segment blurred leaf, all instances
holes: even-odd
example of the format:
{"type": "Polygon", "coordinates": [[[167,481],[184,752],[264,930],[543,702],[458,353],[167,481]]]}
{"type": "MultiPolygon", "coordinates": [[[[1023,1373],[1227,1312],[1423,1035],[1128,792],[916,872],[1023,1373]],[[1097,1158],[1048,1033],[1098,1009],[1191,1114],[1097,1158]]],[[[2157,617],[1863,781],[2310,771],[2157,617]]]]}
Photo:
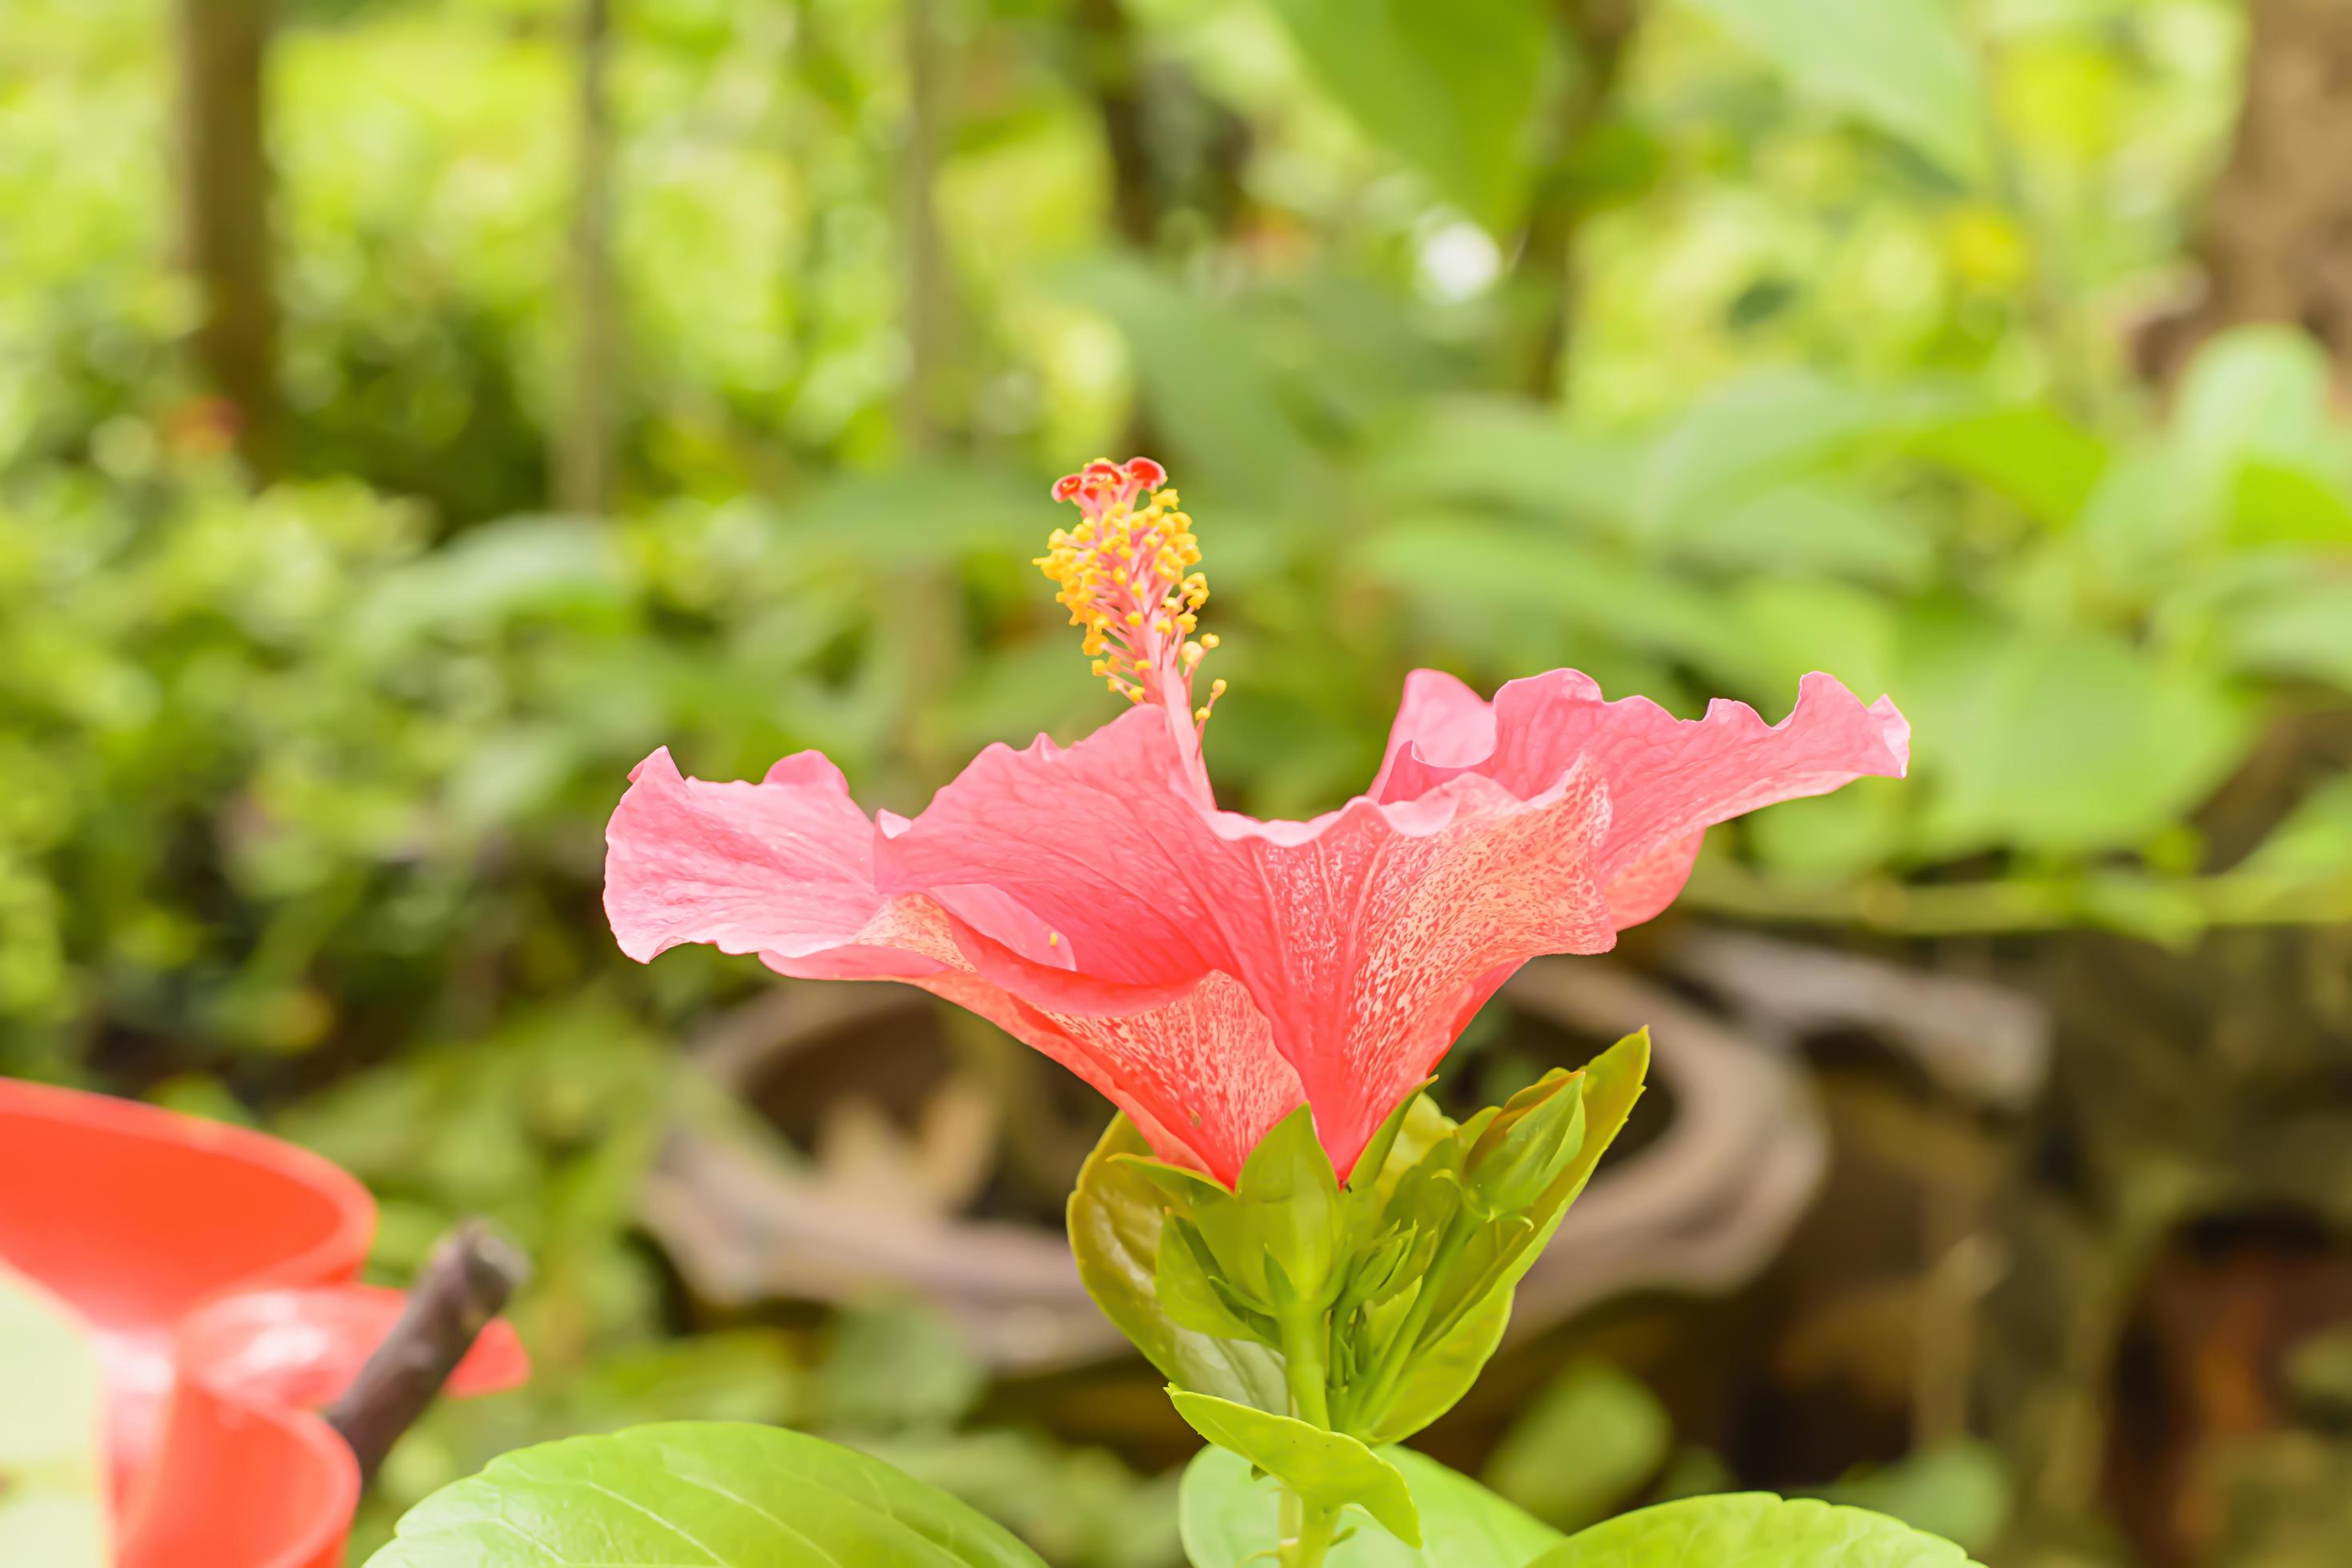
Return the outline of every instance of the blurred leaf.
{"type": "Polygon", "coordinates": [[[1780,370],[1750,375],[1714,391],[1659,437],[1647,456],[1635,494],[1639,520],[1645,530],[1664,534],[1704,521],[1701,513],[1817,467],[1895,417],[1894,411],[1810,374],[1780,370]]]}
{"type": "Polygon", "coordinates": [[[1925,1568],[1969,1563],[1962,1549],[1879,1515],[1811,1500],[1786,1500],[1767,1494],[1748,1493],[1699,1497],[1643,1509],[1591,1527],[1528,1563],[1526,1568],[1611,1568],[1633,1563],[1756,1564],[1758,1568],[1925,1568]]]}
{"type": "Polygon", "coordinates": [[[520,616],[611,614],[627,603],[627,585],[616,533],[609,524],[573,518],[535,517],[512,519],[478,529],[433,554],[383,576],[354,614],[350,635],[364,657],[383,658],[419,634],[432,629],[480,637],[520,616]]]}
{"type": "Polygon", "coordinates": [[[1255,1343],[1214,1338],[1181,1327],[1167,1316],[1155,1292],[1155,1271],[1165,1203],[1158,1187],[1122,1154],[1148,1159],[1153,1151],[1123,1115],[1115,1119],[1082,1169],[1068,1205],[1068,1230],[1081,1281],[1104,1314],[1176,1385],[1275,1412],[1288,1410],[1289,1398],[1279,1357],[1255,1343]]]}
{"type": "Polygon", "coordinates": [[[2224,635],[2232,662],[2241,668],[2273,677],[2318,680],[2352,692],[2352,575],[2329,575],[2315,572],[2234,610],[2225,620],[2224,635]]]}
{"type": "Polygon", "coordinates": [[[1825,1501],[1865,1509],[1950,1541],[1972,1552],[1989,1549],[2006,1521],[2011,1502],[2011,1479],[2000,1455],[1987,1444],[1969,1442],[1913,1454],[1899,1461],[1857,1471],[1819,1492],[1825,1501]]]}
{"type": "Polygon", "coordinates": [[[1922,829],[1928,851],[1946,856],[2005,843],[2053,852],[2084,852],[2137,844],[2203,798],[2236,763],[2250,732],[2248,714],[2212,678],[2191,669],[2166,668],[2120,641],[2090,632],[2019,633],[1969,620],[1920,620],[1906,627],[1898,687],[1919,741],[1919,774],[1932,788],[1922,829]]]}
{"type": "Polygon", "coordinates": [[[104,1568],[110,1561],[107,1476],[101,1449],[103,1401],[100,1371],[94,1349],[68,1310],[38,1287],[0,1265],[0,1387],[7,1391],[0,1402],[0,1562],[53,1568],[104,1568]]]}
{"type": "Polygon", "coordinates": [[[2329,416],[2332,374],[2326,354],[2307,335],[2286,327],[2241,327],[2210,339],[2185,369],[2174,405],[2170,433],[2191,474],[2200,482],[2223,481],[2240,461],[2252,458],[2279,458],[2309,456],[2330,446],[2329,416]]]}
{"type": "Polygon", "coordinates": [[[2352,773],[2326,780],[2313,789],[2236,868],[2246,873],[2301,883],[2352,874],[2352,773]]]}
{"type": "Polygon", "coordinates": [[[1908,584],[1919,582],[1932,563],[1932,542],[1912,513],[1828,483],[1800,481],[1761,486],[1752,493],[1729,495],[1669,528],[1661,542],[1679,557],[1722,572],[1793,576],[1830,574],[1880,584],[1908,584]]]}
{"type": "Polygon", "coordinates": [[[910,1301],[876,1304],[846,1311],[834,1326],[832,1341],[814,1389],[824,1426],[859,1432],[887,1432],[908,1428],[952,1426],[969,1413],[985,1388],[986,1370],[950,1325],[934,1311],[910,1301]]]}
{"type": "Polygon", "coordinates": [[[1520,1411],[1489,1458],[1482,1477],[1496,1492],[1558,1528],[1573,1531],[1605,1516],[1659,1470],[1672,1447],[1672,1422],[1662,1403],[1646,1384],[1608,1363],[1590,1361],[1572,1363],[1520,1411]]]}
{"type": "Polygon", "coordinates": [[[1439,7],[1413,0],[1270,0],[1297,38],[1303,56],[1325,86],[1376,139],[1431,177],[1442,192],[1500,236],[1515,224],[1527,200],[1531,174],[1529,126],[1550,43],[1549,19],[1538,0],[1452,0],[1439,7]]]}
{"type": "MultiPolygon", "coordinates": [[[[1330,1568],[1514,1568],[1559,1541],[1558,1533],[1466,1478],[1408,1448],[1381,1450],[1406,1480],[1421,1521],[1425,1544],[1415,1550],[1381,1531],[1360,1530],[1334,1547],[1325,1561],[1330,1568]]],[[[1253,1476],[1248,1460],[1213,1446],[1199,1452],[1185,1469],[1181,1496],[1183,1543],[1196,1568],[1244,1563],[1274,1546],[1279,1536],[1279,1488],[1270,1476],[1253,1476]]]]}
{"type": "Polygon", "coordinates": [[[1171,1387],[1169,1394],[1180,1415],[1209,1442],[1236,1454],[1282,1482],[1313,1505],[1329,1509],[1360,1506],[1391,1533],[1408,1545],[1418,1547],[1423,1543],[1417,1509],[1402,1473],[1388,1460],[1351,1436],[1318,1428],[1302,1420],[1171,1387]]]}
{"type": "Polygon", "coordinates": [[[1397,511],[1433,503],[1478,502],[1506,507],[1531,518],[1580,525],[1622,518],[1633,479],[1637,452],[1625,443],[1595,437],[1565,426],[1555,410],[1517,400],[1455,398],[1436,403],[1405,429],[1381,443],[1361,474],[1363,489],[1397,511]]]}
{"type": "Polygon", "coordinates": [[[1801,91],[1873,124],[1963,176],[1978,176],[1986,169],[1985,111],[1977,63],[1945,0],[1685,0],[1772,60],[1801,91]]]}
{"type": "Polygon", "coordinates": [[[537,1568],[551,1561],[595,1563],[606,1568],[667,1568],[688,1552],[712,1568],[813,1568],[847,1563],[922,1568],[949,1563],[976,1568],[1043,1568],[1043,1560],[968,1506],[877,1460],[804,1435],[767,1427],[716,1423],[655,1425],[611,1436],[572,1438],[503,1456],[480,1474],[430,1496],[402,1520],[394,1541],[369,1560],[369,1568],[537,1568]]]}
{"type": "Polygon", "coordinates": [[[1374,576],[1408,599],[1456,600],[1491,615],[1547,615],[1559,617],[1572,631],[1681,658],[1720,676],[1745,667],[1748,651],[1708,593],[1684,581],[1566,539],[1466,518],[1418,517],[1393,525],[1373,537],[1360,560],[1374,576]]]}
{"type": "Polygon", "coordinates": [[[1104,261],[1074,273],[1067,285],[1073,298],[1108,315],[1128,339],[1145,406],[1170,449],[1165,455],[1171,475],[1197,511],[1204,502],[1262,506],[1278,505],[1304,475],[1309,454],[1256,339],[1230,310],[1205,301],[1135,261],[1104,261]]]}
{"type": "Polygon", "coordinates": [[[1915,454],[1976,482],[2014,502],[2028,516],[2054,528],[2073,522],[2087,502],[2109,458],[2105,442],[2048,407],[2027,406],[1972,414],[1924,426],[1910,436],[1906,447],[1915,454]]]}
{"type": "Polygon", "coordinates": [[[2347,498],[2341,474],[2284,460],[2252,459],[2240,466],[2227,503],[2230,543],[2242,547],[2286,544],[2352,545],[2352,498],[2347,498]]]}
{"type": "Polygon", "coordinates": [[[1065,1446],[1044,1433],[996,1431],[922,1435],[859,1442],[860,1449],[961,1499],[1012,1529],[1049,1562],[1058,1565],[1083,1563],[1094,1568],[1177,1568],[1181,1562],[1177,1514],[1177,1475],[1139,1479],[1110,1453],[1065,1446]]]}

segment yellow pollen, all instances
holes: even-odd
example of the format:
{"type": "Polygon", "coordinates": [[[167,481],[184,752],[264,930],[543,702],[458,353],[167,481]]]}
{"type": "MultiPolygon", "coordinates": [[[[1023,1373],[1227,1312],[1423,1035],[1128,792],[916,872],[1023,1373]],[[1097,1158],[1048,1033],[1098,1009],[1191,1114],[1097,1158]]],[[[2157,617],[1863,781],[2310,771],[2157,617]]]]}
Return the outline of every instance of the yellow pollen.
{"type": "Polygon", "coordinates": [[[1069,610],[1069,624],[1081,629],[1083,650],[1108,690],[1134,703],[1166,702],[1174,711],[1191,710],[1196,724],[1204,723],[1223,683],[1219,681],[1197,708],[1190,700],[1192,677],[1207,653],[1219,646],[1215,634],[1197,635],[1200,613],[1210,596],[1192,521],[1171,487],[1150,488],[1165,477],[1157,464],[1138,458],[1123,466],[1099,460],[1055,486],[1055,498],[1076,501],[1085,515],[1074,528],[1052,530],[1047,552],[1033,562],[1057,587],[1055,602],[1069,610]]]}

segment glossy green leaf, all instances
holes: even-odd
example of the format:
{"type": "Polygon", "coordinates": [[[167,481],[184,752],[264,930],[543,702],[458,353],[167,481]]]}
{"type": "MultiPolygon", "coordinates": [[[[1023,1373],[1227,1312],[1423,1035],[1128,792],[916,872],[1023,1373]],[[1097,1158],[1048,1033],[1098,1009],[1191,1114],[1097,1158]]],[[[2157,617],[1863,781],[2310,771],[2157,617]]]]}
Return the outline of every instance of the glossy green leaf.
{"type": "MultiPolygon", "coordinates": [[[[1557,1532],[1459,1473],[1408,1448],[1393,1447],[1380,1451],[1402,1474],[1414,1500],[1424,1538],[1421,1548],[1411,1547],[1383,1531],[1360,1528],[1330,1551],[1326,1568],[1515,1568],[1562,1540],[1557,1532]]],[[[1270,1475],[1254,1475],[1248,1460],[1214,1446],[1198,1453],[1184,1472],[1180,1498],[1182,1540],[1194,1568],[1225,1568],[1267,1561],[1260,1556],[1276,1545],[1279,1531],[1279,1484],[1270,1475]]]]}
{"type": "Polygon", "coordinates": [[[1748,1493],[1698,1497],[1638,1510],[1589,1528],[1528,1564],[1526,1568],[1959,1568],[1969,1561],[1960,1548],[1882,1515],[1808,1500],[1787,1500],[1767,1494],[1748,1493]]]}
{"type": "Polygon", "coordinates": [[[1526,203],[1532,169],[1528,132],[1552,33],[1540,0],[1451,0],[1440,6],[1419,0],[1272,0],[1273,7],[1290,27],[1311,70],[1372,137],[1428,175],[1444,195],[1500,233],[1515,221],[1526,203]]]}
{"type": "Polygon", "coordinates": [[[394,1540],[369,1560],[368,1568],[545,1568],[551,1563],[593,1563],[605,1568],[1042,1568],[1042,1560],[1008,1532],[967,1505],[876,1459],[805,1435],[772,1427],[713,1423],[659,1425],[533,1447],[499,1458],[479,1475],[435,1492],[401,1520],[394,1540]]]}
{"type": "Polygon", "coordinates": [[[101,1458],[102,1389],[96,1357],[89,1341],[65,1308],[33,1283],[0,1266],[0,1563],[57,1568],[104,1568],[110,1560],[105,1470],[101,1458]]]}
{"type": "Polygon", "coordinates": [[[1851,113],[1934,159],[1954,174],[1969,176],[1981,174],[1987,163],[1981,87],[1976,62],[1946,0],[1685,0],[1771,60],[1798,89],[1829,106],[1851,113]]]}
{"type": "Polygon", "coordinates": [[[1171,1389],[1170,1396],[1180,1415],[1209,1442],[1239,1455],[1312,1502],[1327,1508],[1360,1507],[1402,1542],[1419,1547],[1423,1539],[1416,1508],[1403,1478],[1394,1465],[1353,1437],[1318,1428],[1307,1422],[1205,1395],[1171,1389]]]}
{"type": "Polygon", "coordinates": [[[1174,1321],[1157,1296],[1155,1280],[1167,1195],[1157,1181],[1139,1165],[1151,1156],[1149,1144],[1123,1115],[1114,1120],[1082,1169],[1067,1207],[1069,1235],[1081,1281],[1104,1314],[1177,1386],[1270,1410],[1288,1409],[1280,1357],[1261,1345],[1204,1333],[1174,1321]]]}

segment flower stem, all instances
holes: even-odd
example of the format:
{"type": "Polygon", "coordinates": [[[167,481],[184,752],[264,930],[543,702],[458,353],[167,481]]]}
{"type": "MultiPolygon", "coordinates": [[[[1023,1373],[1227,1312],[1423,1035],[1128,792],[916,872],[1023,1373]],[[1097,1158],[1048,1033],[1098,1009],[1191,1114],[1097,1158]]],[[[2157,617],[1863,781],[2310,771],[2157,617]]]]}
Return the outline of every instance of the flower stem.
{"type": "Polygon", "coordinates": [[[1282,1320],[1280,1329],[1286,1379],[1297,1418],[1321,1429],[1330,1430],[1325,1343],[1326,1320],[1320,1310],[1308,1313],[1293,1312],[1282,1320]]]}
{"type": "MultiPolygon", "coordinates": [[[[1327,1365],[1328,1319],[1323,1310],[1291,1311],[1279,1321],[1287,1382],[1297,1417],[1322,1430],[1331,1430],[1327,1365]]],[[[1282,1492],[1280,1568],[1321,1568],[1336,1535],[1340,1510],[1316,1503],[1286,1486],[1282,1492]]]]}
{"type": "Polygon", "coordinates": [[[1432,1315],[1444,1278],[1466,1246],[1475,1227],[1467,1215],[1456,1214],[1422,1279],[1419,1291],[1371,1373],[1361,1381],[1364,1393],[1351,1409],[1352,1421],[1368,1424],[1380,1418],[1432,1315]]]}
{"type": "Polygon", "coordinates": [[[1278,1561],[1282,1568],[1321,1568],[1337,1535],[1341,1510],[1302,1502],[1286,1491],[1285,1532],[1278,1561]],[[1297,1528],[1290,1528],[1296,1502],[1297,1528]]]}

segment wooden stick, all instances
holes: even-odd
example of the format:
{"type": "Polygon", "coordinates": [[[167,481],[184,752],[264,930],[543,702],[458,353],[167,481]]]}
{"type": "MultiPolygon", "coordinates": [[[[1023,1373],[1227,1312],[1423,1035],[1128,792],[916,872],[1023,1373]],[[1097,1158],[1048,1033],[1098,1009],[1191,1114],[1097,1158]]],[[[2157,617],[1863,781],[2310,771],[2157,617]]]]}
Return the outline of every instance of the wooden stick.
{"type": "Polygon", "coordinates": [[[357,1456],[363,1486],[371,1481],[394,1442],[422,1415],[484,1328],[496,1317],[530,1271],[520,1250],[479,1218],[461,1222],[436,1247],[410,1293],[401,1318],[325,1417],[357,1456]]]}

